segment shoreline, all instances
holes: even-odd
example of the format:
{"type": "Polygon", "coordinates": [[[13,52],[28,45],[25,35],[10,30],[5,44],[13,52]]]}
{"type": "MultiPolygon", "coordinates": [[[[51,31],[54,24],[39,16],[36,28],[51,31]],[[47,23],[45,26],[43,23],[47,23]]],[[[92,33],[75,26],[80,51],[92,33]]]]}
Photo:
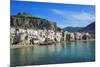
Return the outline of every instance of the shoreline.
{"type": "MultiPolygon", "coordinates": [[[[18,44],[19,45],[15,44],[17,45],[10,45],[10,49],[21,48],[25,48],[30,47],[39,46],[41,44],[30,44],[26,45],[28,44],[24,45],[26,44],[22,45],[18,44]]],[[[95,39],[92,39],[88,40],[78,40],[66,41],[59,42],[59,43],[66,42],[75,42],[88,41],[95,41],[95,39]]],[[[58,43],[58,42],[57,41],[57,43],[58,43]]],[[[48,43],[48,45],[49,45],[49,44],[48,43]]],[[[51,43],[51,45],[52,45],[52,44],[51,43]]]]}
{"type": "Polygon", "coordinates": [[[32,47],[35,45],[10,45],[10,47],[11,49],[20,48],[32,47]]]}

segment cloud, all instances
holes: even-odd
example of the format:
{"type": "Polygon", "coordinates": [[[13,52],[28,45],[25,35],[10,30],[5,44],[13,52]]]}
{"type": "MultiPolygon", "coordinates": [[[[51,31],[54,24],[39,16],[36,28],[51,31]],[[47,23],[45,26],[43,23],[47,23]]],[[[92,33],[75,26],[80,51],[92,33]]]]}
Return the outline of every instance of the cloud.
{"type": "Polygon", "coordinates": [[[64,12],[60,10],[55,9],[51,9],[51,11],[57,14],[62,15],[64,14],[64,12]]]}
{"type": "Polygon", "coordinates": [[[78,20],[82,20],[85,21],[83,20],[92,21],[96,18],[92,15],[92,14],[84,12],[80,12],[82,13],[77,13],[72,15],[72,17],[78,20]]]}
{"type": "Polygon", "coordinates": [[[67,11],[63,11],[55,9],[52,9],[51,11],[56,14],[63,17],[65,20],[71,20],[84,21],[90,21],[91,22],[95,20],[95,16],[94,15],[83,11],[84,12],[79,12],[67,11]]]}

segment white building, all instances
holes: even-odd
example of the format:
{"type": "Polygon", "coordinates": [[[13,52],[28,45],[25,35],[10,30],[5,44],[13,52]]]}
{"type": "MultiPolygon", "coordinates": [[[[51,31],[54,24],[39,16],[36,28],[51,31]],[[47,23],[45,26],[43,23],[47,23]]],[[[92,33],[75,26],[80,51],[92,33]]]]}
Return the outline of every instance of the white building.
{"type": "Polygon", "coordinates": [[[70,32],[66,31],[64,33],[64,41],[69,40],[70,36],[70,32]]]}
{"type": "Polygon", "coordinates": [[[57,42],[61,42],[62,38],[62,32],[56,32],[56,36],[55,34],[56,37],[55,37],[57,41],[57,42]]]}
{"type": "Polygon", "coordinates": [[[55,39],[55,32],[52,30],[48,30],[48,33],[47,38],[49,38],[49,40],[54,41],[55,39]]]}
{"type": "Polygon", "coordinates": [[[75,37],[74,33],[70,33],[70,40],[75,40],[75,37]]]}

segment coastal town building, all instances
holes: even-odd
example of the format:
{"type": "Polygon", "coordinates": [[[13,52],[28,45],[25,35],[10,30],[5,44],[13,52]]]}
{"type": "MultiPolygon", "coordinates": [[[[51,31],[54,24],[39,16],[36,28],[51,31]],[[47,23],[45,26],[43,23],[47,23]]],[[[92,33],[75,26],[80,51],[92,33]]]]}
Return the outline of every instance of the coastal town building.
{"type": "Polygon", "coordinates": [[[51,42],[49,43],[56,42],[61,42],[62,40],[66,41],[81,40],[89,40],[91,37],[92,36],[88,33],[84,32],[70,32],[66,31],[64,32],[56,31],[56,32],[53,30],[45,30],[47,29],[43,30],[39,30],[29,29],[16,28],[12,27],[10,30],[10,42],[11,44],[15,44],[26,41],[28,45],[29,44],[35,44],[46,43],[51,42]]]}

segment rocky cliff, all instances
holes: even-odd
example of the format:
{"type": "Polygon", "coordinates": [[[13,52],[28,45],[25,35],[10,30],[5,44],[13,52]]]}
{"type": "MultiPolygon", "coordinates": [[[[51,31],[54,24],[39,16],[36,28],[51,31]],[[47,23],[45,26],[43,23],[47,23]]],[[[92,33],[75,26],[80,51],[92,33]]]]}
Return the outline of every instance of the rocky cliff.
{"type": "Polygon", "coordinates": [[[13,27],[17,27],[26,28],[39,29],[49,29],[47,30],[51,29],[49,30],[55,30],[57,28],[55,24],[55,23],[52,22],[48,20],[37,17],[31,16],[30,14],[24,13],[18,13],[17,15],[13,16],[10,17],[11,21],[10,22],[10,26],[13,27]]]}

